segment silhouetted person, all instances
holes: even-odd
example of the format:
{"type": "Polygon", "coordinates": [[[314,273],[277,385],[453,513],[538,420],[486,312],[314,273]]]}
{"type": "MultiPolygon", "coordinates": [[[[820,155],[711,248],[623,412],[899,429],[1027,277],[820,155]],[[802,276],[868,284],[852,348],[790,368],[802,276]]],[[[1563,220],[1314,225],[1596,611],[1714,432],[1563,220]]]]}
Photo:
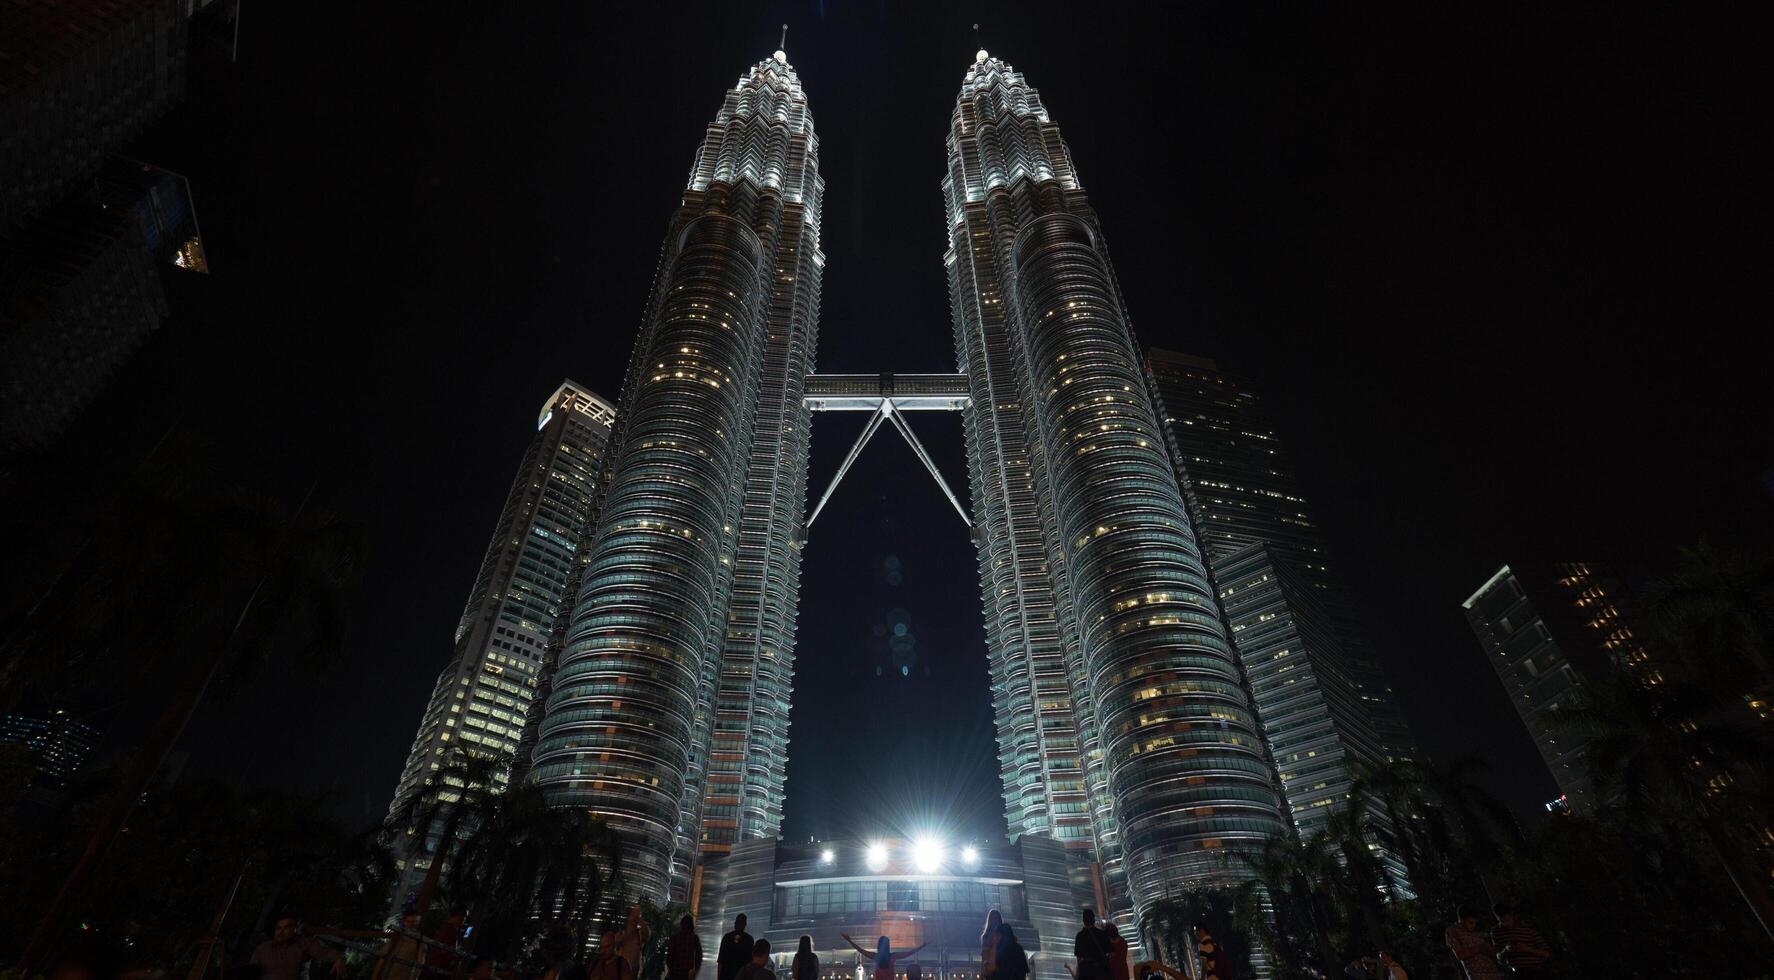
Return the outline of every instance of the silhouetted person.
{"type": "Polygon", "coordinates": [[[883,935],[878,938],[876,951],[872,954],[867,950],[861,947],[847,934],[843,934],[843,938],[862,956],[872,956],[874,961],[873,980],[894,980],[896,965],[902,960],[916,955],[927,944],[922,944],[908,951],[897,953],[892,952],[889,938],[883,935]]]}
{"type": "Polygon", "coordinates": [[[339,952],[314,939],[299,934],[300,921],[293,914],[285,914],[275,921],[272,938],[256,947],[250,959],[251,964],[259,969],[261,980],[303,980],[307,975],[307,965],[310,961],[329,966],[334,976],[343,977],[345,970],[345,960],[339,952]]]}
{"type": "Polygon", "coordinates": [[[1446,929],[1444,937],[1454,957],[1460,964],[1468,980],[1502,980],[1502,972],[1497,960],[1497,949],[1487,934],[1479,925],[1479,913],[1474,908],[1462,907],[1459,911],[1457,921],[1446,929]]]}
{"type": "Polygon", "coordinates": [[[1511,907],[1499,903],[1493,907],[1498,924],[1491,932],[1492,943],[1498,948],[1502,962],[1512,969],[1520,980],[1535,980],[1545,976],[1552,951],[1537,929],[1519,917],[1511,907]]]}
{"type": "Polygon", "coordinates": [[[791,980],[819,980],[819,960],[813,949],[810,935],[804,935],[800,937],[798,948],[791,965],[791,980]]]}
{"type": "Polygon", "coordinates": [[[1029,966],[1026,953],[1021,946],[1009,924],[1003,923],[998,928],[999,940],[994,955],[996,980],[1026,980],[1029,975],[1029,966]]]}
{"type": "Polygon", "coordinates": [[[694,930],[693,916],[685,915],[680,921],[678,930],[668,941],[666,953],[666,980],[691,980],[698,975],[705,956],[700,941],[694,930]]]}
{"type": "Polygon", "coordinates": [[[767,939],[758,939],[753,944],[749,962],[739,971],[736,980],[775,980],[775,975],[769,961],[771,945],[767,939]]]}
{"type": "Polygon", "coordinates": [[[1109,942],[1104,932],[1097,927],[1094,910],[1085,907],[1081,912],[1083,927],[1076,935],[1074,945],[1074,956],[1077,962],[1076,975],[1077,980],[1113,980],[1109,964],[1109,942]]]}
{"type": "Polygon", "coordinates": [[[996,954],[1003,926],[1003,919],[1000,909],[994,908],[989,911],[980,937],[981,955],[980,980],[993,980],[996,967],[996,954]]]}
{"type": "Polygon", "coordinates": [[[1108,958],[1111,977],[1115,980],[1131,980],[1128,943],[1120,936],[1117,926],[1111,921],[1105,920],[1101,926],[1108,942],[1108,958]]]}
{"type": "Polygon", "coordinates": [[[744,914],[739,914],[735,920],[733,930],[723,937],[717,954],[717,980],[734,980],[751,959],[754,940],[745,930],[747,918],[744,914]]]}

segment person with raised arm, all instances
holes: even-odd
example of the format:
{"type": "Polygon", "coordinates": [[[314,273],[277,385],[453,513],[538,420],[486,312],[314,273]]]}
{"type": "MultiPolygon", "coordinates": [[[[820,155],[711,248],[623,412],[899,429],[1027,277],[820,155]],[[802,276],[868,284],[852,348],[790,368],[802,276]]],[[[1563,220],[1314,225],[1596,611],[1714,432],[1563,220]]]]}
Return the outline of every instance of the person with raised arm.
{"type": "Polygon", "coordinates": [[[889,938],[883,935],[878,938],[876,950],[872,953],[858,944],[846,933],[841,936],[862,956],[873,956],[874,964],[873,980],[894,980],[897,964],[902,960],[915,956],[926,944],[921,944],[908,951],[896,953],[892,952],[889,938]]]}

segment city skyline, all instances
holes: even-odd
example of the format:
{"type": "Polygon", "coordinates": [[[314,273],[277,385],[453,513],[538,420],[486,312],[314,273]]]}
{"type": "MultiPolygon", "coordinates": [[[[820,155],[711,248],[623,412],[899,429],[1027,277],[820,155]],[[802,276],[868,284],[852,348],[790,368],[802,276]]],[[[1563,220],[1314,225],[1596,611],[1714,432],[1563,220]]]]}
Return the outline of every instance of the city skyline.
{"type": "MultiPolygon", "coordinates": [[[[1202,275],[1179,281],[1187,325],[1186,339],[1172,339],[1183,320],[1163,316],[1154,291],[1167,281],[1157,270],[1161,253],[1141,248],[1117,248],[1117,264],[1135,311],[1143,311],[1138,327],[1142,340],[1212,354],[1252,376],[1274,398],[1312,486],[1361,486],[1363,491],[1347,500],[1319,490],[1320,521],[1347,565],[1346,577],[1359,583],[1356,606],[1369,624],[1398,618],[1397,633],[1428,637],[1425,649],[1399,647],[1384,634],[1376,638],[1388,663],[1401,670],[1401,698],[1416,721],[1430,719],[1434,756],[1444,758],[1474,750],[1500,759],[1532,757],[1531,743],[1496,734],[1497,716],[1479,702],[1444,705],[1436,701],[1436,676],[1452,670],[1456,686],[1478,679],[1492,684],[1457,614],[1457,601],[1501,556],[1478,542],[1512,532],[1480,512],[1471,496],[1487,477],[1476,461],[1518,442],[1532,455],[1543,442],[1521,442],[1520,430],[1507,442],[1482,426],[1491,411],[1519,421],[1547,408],[1548,379],[1579,364],[1561,346],[1510,372],[1484,372],[1482,361],[1433,386],[1413,377],[1405,360],[1388,352],[1395,323],[1418,318],[1404,307],[1437,308],[1427,288],[1410,288],[1360,315],[1374,326],[1357,330],[1352,313],[1338,309],[1357,287],[1324,287],[1305,263],[1324,262],[1324,214],[1299,208],[1328,193],[1332,203],[1344,199],[1325,179],[1309,177],[1294,190],[1283,188],[1280,209],[1298,214],[1306,235],[1293,250],[1260,257],[1282,263],[1270,272],[1291,284],[1293,295],[1254,293],[1239,267],[1259,268],[1251,240],[1236,234],[1218,239],[1222,253],[1204,252],[1196,242],[1211,229],[1226,229],[1233,212],[1253,203],[1258,187],[1275,193],[1277,174],[1299,174],[1306,162],[1323,163],[1330,150],[1325,127],[1303,120],[1267,87],[1252,87],[1236,105],[1257,115],[1252,123],[1235,120],[1204,94],[1188,95],[1196,137],[1189,141],[1129,124],[1133,114],[1113,97],[1121,84],[1156,84],[1166,76],[1138,53],[1156,43],[1156,35],[1141,39],[1127,33],[1127,22],[1111,21],[1082,27],[1097,49],[1128,51],[1127,81],[1112,83],[1058,39],[1035,30],[995,45],[1041,63],[1050,101],[1060,99],[1071,126],[1091,129],[1086,170],[1117,175],[1113,181],[1099,176],[1092,191],[1099,205],[1128,198],[1126,175],[1138,173],[1137,161],[1177,153],[1190,172],[1218,172],[1245,165],[1243,179],[1177,183],[1173,200],[1153,201],[1156,226],[1186,206],[1196,217],[1180,242],[1188,266],[1203,269],[1202,275]],[[1263,126],[1292,125],[1294,152],[1307,154],[1299,160],[1276,155],[1263,126]],[[1457,437],[1427,440],[1417,420],[1433,415],[1445,419],[1457,437]],[[1389,460],[1379,446],[1410,446],[1411,463],[1389,460]],[[1417,553],[1427,535],[1437,537],[1436,556],[1417,553]],[[1375,433],[1372,442],[1351,441],[1344,435],[1369,429],[1375,433]],[[1461,407],[1489,404],[1484,417],[1461,407]],[[1454,495],[1432,505],[1432,492],[1454,495]],[[1263,159],[1273,159],[1278,171],[1262,169],[1263,159]],[[1217,199],[1197,188],[1215,186],[1217,199]],[[1466,674],[1466,659],[1480,672],[1466,674]],[[1467,378],[1488,377],[1483,387],[1467,378]]],[[[469,156],[455,148],[456,165],[439,158],[436,149],[419,141],[413,150],[367,172],[368,187],[404,201],[409,180],[423,205],[412,233],[386,226],[382,211],[367,207],[360,191],[346,192],[377,233],[333,245],[355,258],[320,276],[333,282],[348,269],[390,262],[389,274],[406,278],[420,273],[419,258],[463,281],[485,281],[491,290],[509,292],[518,280],[535,301],[466,298],[426,317],[441,326],[427,335],[418,367],[441,380],[435,395],[427,384],[415,394],[420,411],[444,424],[407,433],[418,469],[390,470],[367,442],[376,429],[362,424],[378,405],[361,394],[377,390],[381,382],[365,379],[354,361],[342,366],[351,387],[315,408],[297,396],[298,388],[280,372],[255,379],[253,395],[268,420],[284,417],[298,405],[318,416],[343,470],[337,485],[347,507],[377,521],[369,575],[377,597],[365,604],[399,610],[401,620],[437,622],[433,595],[458,591],[482,556],[477,549],[409,529],[437,525],[472,526],[497,508],[505,479],[458,475],[450,464],[456,432],[475,445],[506,440],[509,459],[522,450],[489,426],[492,419],[510,418],[512,383],[534,393],[515,400],[539,399],[558,382],[562,368],[604,391],[618,390],[620,370],[601,369],[606,348],[629,343],[635,295],[642,294],[654,257],[628,245],[618,251],[572,229],[548,227],[523,263],[507,249],[482,254],[474,266],[435,252],[457,220],[469,220],[470,227],[497,229],[478,208],[465,208],[469,156]],[[384,503],[412,477],[424,485],[459,485],[459,499],[423,496],[401,516],[384,503]],[[515,350],[536,351],[541,339],[560,337],[569,346],[562,366],[516,357],[515,350]],[[389,555],[414,555],[422,565],[439,568],[438,582],[394,570],[389,555]],[[479,371],[463,376],[449,359],[491,357],[490,369],[502,380],[495,387],[479,371]],[[512,334],[514,351],[483,351],[482,336],[491,323],[512,334]],[[599,270],[590,292],[552,264],[558,254],[566,265],[599,270]],[[399,253],[380,253],[378,241],[386,242],[399,253]],[[449,221],[436,206],[449,201],[449,221]]],[[[907,142],[914,151],[922,143],[927,161],[912,167],[867,119],[883,120],[882,107],[909,99],[927,107],[952,102],[952,87],[941,71],[910,71],[915,66],[943,64],[943,58],[964,60],[973,44],[963,25],[960,40],[925,39],[895,19],[887,20],[879,49],[897,52],[890,60],[871,52],[860,60],[844,58],[844,39],[858,21],[846,13],[826,25],[795,22],[789,38],[800,70],[820,72],[822,97],[833,106],[822,115],[822,133],[827,166],[845,174],[847,187],[860,166],[876,166],[877,178],[907,191],[890,195],[926,212],[922,221],[896,221],[876,203],[847,194],[827,221],[839,230],[826,244],[844,251],[828,290],[852,290],[864,267],[910,255],[910,283],[919,280],[918,256],[927,253],[929,210],[927,175],[942,164],[928,159],[930,140],[907,142]],[[847,80],[866,75],[911,87],[894,98],[855,86],[847,80]]],[[[369,700],[343,675],[318,681],[319,698],[352,707],[359,735],[331,726],[306,735],[317,762],[316,779],[342,786],[350,813],[374,814],[385,809],[374,797],[386,793],[423,704],[390,704],[393,677],[411,677],[412,665],[373,657],[369,651],[402,649],[376,614],[362,617],[364,688],[380,693],[369,700]],[[355,748],[364,744],[389,746],[380,760],[355,748]]],[[[635,91],[627,101],[599,103],[598,127],[624,120],[660,137],[637,145],[633,158],[596,159],[614,184],[653,186],[655,196],[680,182],[686,136],[701,128],[707,87],[728,84],[730,68],[691,68],[705,81],[676,83],[659,92],[635,91]]],[[[940,368],[951,343],[941,325],[946,299],[911,287],[889,307],[876,311],[847,303],[857,324],[825,331],[821,354],[825,369],[940,368]],[[900,323],[891,331],[870,324],[900,323]]],[[[1638,491],[1605,499],[1586,489],[1576,476],[1604,446],[1618,447],[1620,436],[1604,434],[1592,449],[1580,449],[1569,475],[1553,470],[1545,516],[1530,516],[1516,535],[1545,537],[1556,514],[1560,533],[1588,541],[1602,541],[1638,491]]],[[[936,654],[976,643],[975,611],[964,601],[950,612],[910,574],[900,593],[913,599],[923,665],[942,671],[936,654]]],[[[1682,492],[1724,494],[1748,507],[1766,495],[1755,485],[1755,461],[1719,453],[1716,428],[1683,428],[1699,435],[1686,449],[1718,464],[1697,471],[1701,481],[1682,492]]],[[[535,184],[505,187],[514,208],[544,212],[560,207],[554,198],[576,178],[589,151],[568,139],[565,159],[525,149],[543,172],[535,184]]],[[[1649,407],[1624,406],[1651,440],[1665,440],[1684,412],[1704,410],[1716,382],[1699,380],[1710,369],[1700,363],[1673,376],[1666,422],[1656,422],[1649,407]]],[[[1585,360],[1601,359],[1593,374],[1573,375],[1591,404],[1610,387],[1600,380],[1634,364],[1649,336],[1630,331],[1609,348],[1585,349],[1585,360]]],[[[1251,51],[1251,38],[1237,33],[1210,45],[1190,31],[1180,42],[1183,57],[1230,78],[1248,77],[1234,53],[1251,51]]],[[[757,25],[722,16],[704,26],[676,27],[689,44],[715,58],[731,48],[731,35],[757,25]]],[[[188,154],[163,157],[172,169],[191,172],[194,188],[210,182],[221,202],[243,193],[236,178],[188,154]]],[[[1368,92],[1374,111],[1395,112],[1411,100],[1403,94],[1380,95],[1362,76],[1325,90],[1310,103],[1331,112],[1351,90],[1368,92]]],[[[314,377],[321,348],[302,329],[267,333],[281,355],[314,377]]],[[[1705,509],[1676,508],[1656,535],[1637,546],[1667,550],[1709,519],[1705,509]]],[[[350,341],[366,345],[365,363],[392,363],[396,355],[414,350],[403,333],[360,331],[350,341]]],[[[1390,252],[1371,232],[1404,216],[1382,209],[1357,224],[1354,255],[1390,252]]],[[[947,474],[958,474],[964,466],[953,435],[938,430],[923,436],[947,474]]],[[[1266,44],[1288,50],[1305,43],[1309,21],[1270,23],[1266,44]]],[[[299,429],[290,429],[288,463],[336,458],[299,429]]],[[[525,66],[519,78],[570,71],[576,81],[546,87],[564,91],[591,85],[566,65],[544,61],[525,66]]],[[[465,82],[443,81],[476,120],[492,104],[465,82]]],[[[1455,161],[1452,150],[1468,148],[1467,138],[1437,129],[1430,147],[1438,160],[1455,161]]],[[[1509,187],[1520,178],[1515,171],[1443,170],[1473,184],[1492,177],[1509,187]]],[[[649,221],[637,192],[635,209],[605,202],[600,220],[623,224],[630,209],[638,213],[637,229],[649,221]]],[[[1387,145],[1376,127],[1334,113],[1329,118],[1348,122],[1362,145],[1387,145]]],[[[1489,299],[1452,313],[1450,324],[1495,319],[1489,299]]],[[[789,832],[808,832],[823,819],[820,808],[786,814],[789,832]]],[[[493,44],[515,43],[519,25],[492,23],[482,31],[493,44]]],[[[204,207],[206,233],[228,228],[229,212],[218,206],[204,207]]],[[[254,98],[282,100],[287,94],[264,87],[263,74],[247,74],[254,98]]],[[[820,518],[834,536],[852,533],[847,511],[820,518]]],[[[1338,267],[1339,273],[1376,296],[1364,266],[1338,267]]],[[[411,71],[428,57],[417,51],[400,54],[387,71],[411,71]]],[[[841,640],[820,611],[821,648],[868,639],[841,640]]],[[[509,139],[486,149],[502,159],[531,143],[509,139]]],[[[283,180],[310,210],[321,202],[297,180],[283,180]]],[[[227,432],[247,419],[210,414],[204,423],[227,432]]],[[[813,484],[821,484],[832,463],[820,451],[813,461],[813,484]]],[[[758,30],[760,47],[775,43],[779,16],[758,30]]],[[[206,729],[238,722],[238,713],[220,707],[206,729]]],[[[1323,59],[1305,60],[1291,78],[1326,71],[1323,59]]],[[[372,139],[354,115],[340,121],[355,138],[372,139]]],[[[367,308],[393,323],[402,318],[373,297],[367,308]]],[[[324,252],[279,253],[299,268],[324,252]]],[[[552,101],[521,110],[531,122],[552,112],[552,101]]],[[[379,82],[367,91],[372,104],[383,104],[392,93],[379,82]]],[[[1481,133],[1496,129],[1500,118],[1481,112],[1475,119],[1481,133]]],[[[1544,793],[1536,789],[1516,795],[1523,808],[1537,806],[1544,793]]],[[[1452,325],[1433,331],[1436,336],[1479,336],[1452,325]]],[[[985,20],[986,41],[1012,28],[985,20]]],[[[830,566],[814,577],[847,578],[850,572],[830,566]]],[[[1145,233],[1117,223],[1117,241],[1145,233]]],[[[230,293],[245,279],[215,280],[217,288],[230,293]]],[[[916,735],[879,721],[895,740],[916,735]]],[[[210,142],[208,151],[221,161],[233,158],[210,142]]],[[[821,444],[846,439],[818,429],[821,444]]],[[[818,759],[796,758],[794,766],[824,766],[818,759]]],[[[892,502],[901,511],[918,503],[915,498],[892,502]]],[[[1508,793],[1510,784],[1495,776],[1491,784],[1508,793]]],[[[864,602],[895,606],[885,595],[864,602]]],[[[1506,88],[1502,105],[1522,95],[1506,88]]],[[[919,516],[916,527],[941,526],[919,516]]],[[[799,704],[797,712],[820,712],[820,708],[799,704]]],[[[873,563],[879,557],[861,553],[856,560],[873,563]]],[[[1506,704],[1498,704],[1503,720],[1511,717],[1506,704]]],[[[947,692],[930,692],[946,706],[947,692]]],[[[334,179],[323,164],[320,179],[334,179]]],[[[1389,63],[1411,60],[1402,52],[1389,63]]],[[[865,575],[857,586],[871,590],[865,575]]],[[[314,139],[314,123],[303,124],[314,139]]]]}
{"type": "Polygon", "coordinates": [[[619,894],[690,900],[705,947],[745,911],[785,960],[801,935],[841,974],[870,956],[843,933],[929,947],[934,980],[974,980],[981,903],[1000,905],[1042,980],[1062,980],[1080,906],[1123,927],[1123,937],[1186,962],[1184,919],[1166,905],[1162,936],[1127,936],[1160,898],[1205,916],[1235,962],[1284,975],[1394,949],[1413,975],[1435,971],[1460,906],[1513,905],[1553,943],[1555,960],[1630,976],[1646,949],[1681,950],[1663,972],[1737,976],[1737,945],[1692,938],[1767,933],[1773,422],[1742,340],[1765,320],[1751,34],[1725,19],[1588,9],[1110,6],[1084,15],[1060,3],[364,7],[260,9],[242,21],[237,0],[24,0],[0,31],[0,779],[16,803],[0,879],[40,914],[7,925],[0,943],[35,969],[78,946],[114,947],[132,969],[246,956],[281,904],[367,970],[391,904],[425,897],[428,934],[465,908],[474,954],[518,962],[547,928],[526,911],[552,907],[593,936],[619,894]],[[422,788],[465,748],[510,765],[422,788]]]}

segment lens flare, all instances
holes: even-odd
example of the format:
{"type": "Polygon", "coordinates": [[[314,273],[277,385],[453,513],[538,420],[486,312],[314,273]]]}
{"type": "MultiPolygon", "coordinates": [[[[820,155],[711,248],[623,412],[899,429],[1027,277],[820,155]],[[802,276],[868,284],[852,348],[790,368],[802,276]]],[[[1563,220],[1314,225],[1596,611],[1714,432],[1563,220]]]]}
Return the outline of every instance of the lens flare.
{"type": "Polygon", "coordinates": [[[928,874],[940,870],[944,857],[944,847],[941,841],[933,838],[926,837],[915,840],[912,850],[913,863],[919,872],[928,874]]]}

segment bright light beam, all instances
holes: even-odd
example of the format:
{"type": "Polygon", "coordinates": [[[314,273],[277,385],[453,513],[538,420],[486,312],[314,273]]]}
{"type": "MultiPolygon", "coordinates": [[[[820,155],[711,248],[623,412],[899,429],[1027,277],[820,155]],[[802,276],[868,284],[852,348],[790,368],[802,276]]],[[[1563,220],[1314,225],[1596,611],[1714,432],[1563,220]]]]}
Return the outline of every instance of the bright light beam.
{"type": "Polygon", "coordinates": [[[869,845],[866,852],[866,863],[869,870],[879,872],[885,868],[888,861],[888,852],[886,846],[882,843],[876,842],[869,845]]]}
{"type": "Polygon", "coordinates": [[[927,874],[940,870],[945,856],[942,842],[934,838],[925,837],[914,841],[912,852],[913,862],[919,872],[927,874]]]}
{"type": "Polygon", "coordinates": [[[970,869],[978,866],[980,858],[979,852],[976,847],[968,846],[961,851],[961,857],[964,864],[970,869]]]}

